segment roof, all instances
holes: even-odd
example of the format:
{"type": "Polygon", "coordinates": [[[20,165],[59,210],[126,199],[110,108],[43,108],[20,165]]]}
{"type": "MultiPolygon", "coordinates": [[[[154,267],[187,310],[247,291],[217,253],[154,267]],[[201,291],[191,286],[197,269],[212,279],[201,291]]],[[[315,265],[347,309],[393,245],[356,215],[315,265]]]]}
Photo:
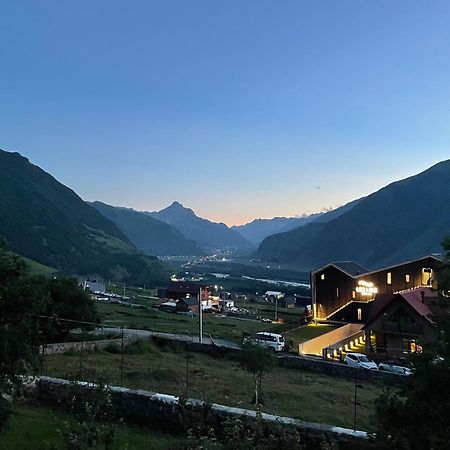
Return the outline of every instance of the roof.
{"type": "Polygon", "coordinates": [[[391,269],[408,264],[426,259],[431,258],[437,260],[435,261],[443,262],[444,260],[441,255],[437,254],[430,254],[418,258],[402,262],[392,265],[380,268],[373,270],[369,271],[364,275],[368,275],[387,270],[391,269]]]}
{"type": "Polygon", "coordinates": [[[357,276],[368,272],[368,270],[359,264],[355,262],[351,261],[337,261],[335,262],[331,262],[317,269],[313,273],[320,272],[331,266],[334,267],[352,277],[356,277],[357,276]]]}
{"type": "Polygon", "coordinates": [[[190,283],[173,283],[166,288],[166,292],[179,293],[181,293],[198,294],[200,289],[210,287],[206,285],[198,285],[190,283]]]}
{"type": "Polygon", "coordinates": [[[284,293],[277,291],[266,291],[264,295],[269,296],[284,296],[284,293]]]}
{"type": "Polygon", "coordinates": [[[181,299],[180,302],[185,302],[187,306],[190,306],[199,305],[199,300],[195,298],[184,298],[186,299],[181,299]]]}
{"type": "Polygon", "coordinates": [[[353,278],[357,278],[364,275],[364,276],[369,275],[386,270],[392,269],[401,266],[425,259],[429,258],[433,258],[437,261],[443,261],[443,259],[440,255],[436,254],[430,254],[411,260],[405,261],[389,266],[376,269],[370,271],[359,264],[355,262],[351,261],[341,261],[331,262],[313,271],[313,274],[320,272],[331,266],[336,268],[342,272],[353,278]]]}
{"type": "Polygon", "coordinates": [[[419,315],[434,325],[432,318],[433,314],[428,305],[422,302],[422,296],[421,292],[424,292],[424,297],[435,297],[434,292],[427,288],[418,288],[413,290],[395,294],[377,294],[374,301],[371,304],[368,320],[364,328],[367,328],[372,322],[376,320],[379,316],[390,304],[399,299],[405,302],[419,315]]]}

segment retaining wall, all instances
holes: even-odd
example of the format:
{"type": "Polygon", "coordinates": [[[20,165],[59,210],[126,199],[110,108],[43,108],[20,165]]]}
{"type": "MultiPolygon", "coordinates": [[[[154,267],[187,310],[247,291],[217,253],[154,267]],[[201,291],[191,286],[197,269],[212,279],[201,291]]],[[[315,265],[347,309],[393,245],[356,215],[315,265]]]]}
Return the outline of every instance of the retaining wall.
{"type": "MultiPolygon", "coordinates": [[[[198,400],[190,400],[184,401],[174,396],[116,387],[111,387],[111,399],[115,415],[129,422],[145,426],[163,428],[171,432],[175,430],[183,432],[201,421],[202,425],[207,425],[220,433],[224,423],[228,418],[237,417],[241,418],[245,427],[252,429],[256,424],[256,411],[234,408],[216,404],[207,404],[198,400]]],[[[311,423],[295,419],[262,413],[264,425],[268,431],[278,428],[293,428],[299,431],[304,441],[312,445],[307,448],[318,448],[318,443],[327,437],[339,441],[339,448],[351,450],[374,448],[366,433],[325,424],[311,423]]],[[[33,394],[42,402],[55,405],[67,404],[70,396],[70,381],[46,377],[41,377],[34,383],[33,394]]],[[[91,385],[87,383],[78,383],[82,388],[89,389],[91,385]]]]}

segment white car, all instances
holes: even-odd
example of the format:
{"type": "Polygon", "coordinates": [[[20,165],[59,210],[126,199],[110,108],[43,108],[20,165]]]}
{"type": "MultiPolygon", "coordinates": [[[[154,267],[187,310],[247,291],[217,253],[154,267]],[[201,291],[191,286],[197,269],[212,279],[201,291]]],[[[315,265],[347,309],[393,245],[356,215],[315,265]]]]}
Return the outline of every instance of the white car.
{"type": "Polygon", "coordinates": [[[410,368],[397,365],[394,364],[389,362],[379,363],[378,368],[379,370],[402,375],[406,375],[408,376],[412,374],[412,370],[410,368]]]}
{"type": "Polygon", "coordinates": [[[279,334],[264,332],[259,332],[254,335],[247,337],[243,340],[243,343],[253,343],[269,349],[273,351],[278,352],[285,350],[285,340],[283,336],[279,334]]]}
{"type": "Polygon", "coordinates": [[[357,353],[347,353],[345,356],[344,361],[346,364],[352,367],[368,369],[377,370],[378,368],[375,362],[368,358],[365,354],[357,353]]]}

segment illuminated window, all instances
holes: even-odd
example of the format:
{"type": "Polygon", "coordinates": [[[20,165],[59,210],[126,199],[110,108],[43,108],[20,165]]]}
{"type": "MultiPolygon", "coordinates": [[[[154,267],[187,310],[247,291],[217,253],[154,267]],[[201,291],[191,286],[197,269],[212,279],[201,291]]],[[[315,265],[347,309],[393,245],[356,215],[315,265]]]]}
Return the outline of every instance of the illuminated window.
{"type": "Polygon", "coordinates": [[[406,283],[409,283],[410,281],[410,275],[408,274],[407,273],[405,277],[406,283]]]}
{"type": "Polygon", "coordinates": [[[362,310],[363,309],[359,308],[357,310],[357,320],[360,321],[362,320],[362,310]]]}
{"type": "Polygon", "coordinates": [[[339,295],[339,288],[336,288],[336,296],[338,299],[339,295]]]}
{"type": "Polygon", "coordinates": [[[320,278],[322,279],[320,280],[325,280],[325,274],[321,274],[320,278]]]}
{"type": "Polygon", "coordinates": [[[387,284],[390,285],[392,284],[392,276],[391,272],[388,272],[387,275],[387,284]]]}
{"type": "Polygon", "coordinates": [[[356,291],[352,291],[352,298],[355,299],[356,297],[356,291]]]}
{"type": "Polygon", "coordinates": [[[422,285],[427,286],[431,285],[432,284],[433,276],[433,270],[430,268],[423,268],[422,271],[422,285]]]}

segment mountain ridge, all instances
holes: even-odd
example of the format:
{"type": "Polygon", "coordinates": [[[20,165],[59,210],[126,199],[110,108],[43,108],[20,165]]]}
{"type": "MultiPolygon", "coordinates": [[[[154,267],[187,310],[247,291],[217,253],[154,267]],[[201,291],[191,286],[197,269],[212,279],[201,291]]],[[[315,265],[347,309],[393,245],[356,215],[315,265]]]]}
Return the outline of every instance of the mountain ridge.
{"type": "Polygon", "coordinates": [[[290,232],[268,237],[261,244],[255,255],[264,259],[272,259],[310,270],[332,260],[351,260],[372,268],[395,263],[440,251],[440,244],[445,234],[450,233],[450,212],[446,205],[450,204],[450,160],[445,160],[416,175],[391,183],[361,200],[346,212],[326,223],[315,222],[290,232]]]}
{"type": "Polygon", "coordinates": [[[187,238],[179,231],[174,227],[145,213],[130,208],[114,206],[102,202],[97,201],[93,202],[87,202],[107,218],[116,224],[117,226],[137,248],[149,255],[166,256],[197,256],[205,254],[194,241],[187,238]]]}
{"type": "Polygon", "coordinates": [[[77,275],[97,275],[117,280],[138,279],[145,277],[145,273],[153,273],[158,280],[165,276],[166,270],[157,258],[145,256],[136,249],[118,227],[81,199],[76,193],[39,167],[31,163],[29,159],[16,152],[0,151],[0,236],[4,238],[12,251],[68,274],[77,275]]]}
{"type": "Polygon", "coordinates": [[[168,223],[180,231],[186,237],[193,240],[201,247],[208,250],[215,249],[236,249],[242,251],[251,251],[255,246],[236,231],[230,228],[225,223],[214,222],[196,215],[192,209],[187,208],[178,201],[174,201],[172,204],[162,210],[153,212],[145,211],[145,213],[157,219],[168,223]]]}

